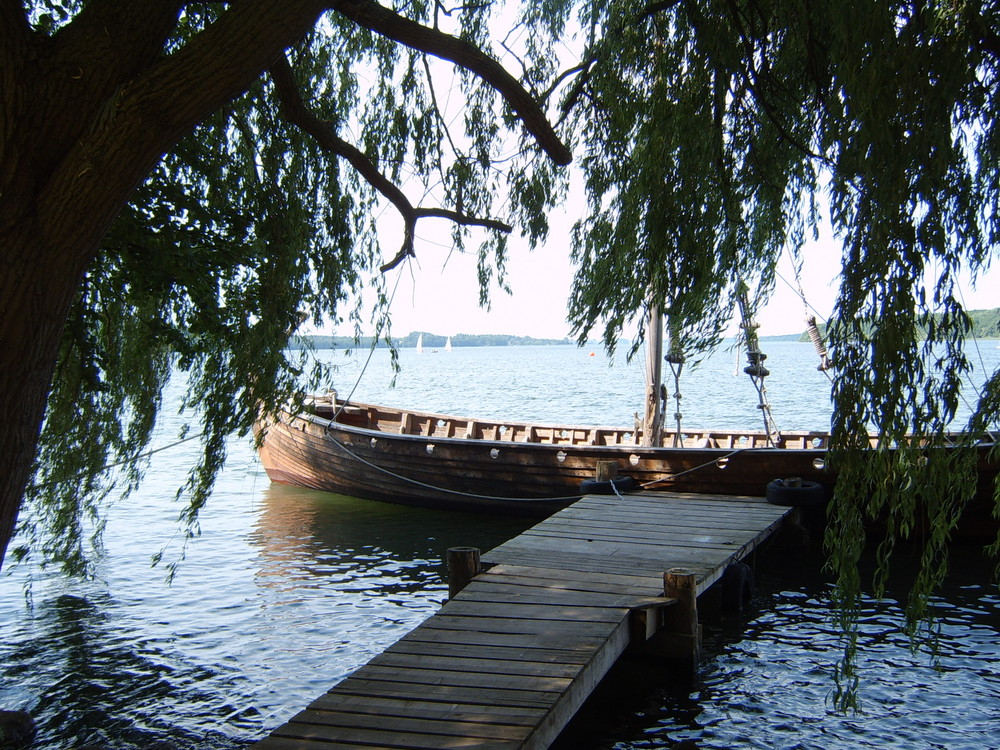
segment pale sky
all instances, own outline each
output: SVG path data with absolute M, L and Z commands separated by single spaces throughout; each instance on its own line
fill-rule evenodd
M 507 282 L 513 292 L 512 296 L 494 288 L 489 311 L 479 307 L 475 250 L 477 242 L 467 242 L 472 254 L 464 256 L 451 252 L 449 223 L 441 220 L 423 220 L 417 225 L 416 258 L 390 272 L 386 280 L 390 291 L 399 279 L 392 307 L 392 334 L 400 338 L 416 330 L 439 335 L 472 334 L 505 334 L 557 339 L 568 337 L 567 309 L 574 270 L 570 261 L 570 229 L 585 205 L 580 187 L 571 186 L 566 211 L 550 215 L 551 232 L 545 246 L 531 253 L 517 236 L 510 237 Z M 805 247 L 801 283 L 807 300 L 821 322 L 831 315 L 837 292 L 841 255 L 839 245 L 829 236 Z M 769 304 L 758 317 L 760 335 L 799 333 L 805 330 L 806 309 L 796 291 L 779 278 Z M 989 277 L 980 281 L 977 290 L 965 283 L 963 292 L 967 309 L 1000 307 L 1000 255 L 993 253 L 998 261 Z M 464 114 L 464 101 L 459 94 L 454 70 L 446 63 L 431 61 L 440 92 L 444 92 L 443 112 L 459 121 Z M 387 258 L 393 256 L 400 245 L 400 224 L 390 208 L 379 221 L 385 224 L 383 245 Z M 779 273 L 793 286 L 797 281 L 787 252 L 780 262 Z M 353 324 L 344 324 L 333 330 L 325 328 L 322 333 L 353 334 Z M 599 342 L 603 331 L 595 328 L 589 338 Z M 571 50 L 566 53 L 569 60 L 578 59 Z M 427 199 L 419 194 L 410 197 L 416 200 Z M 500 27 L 510 29 L 509 19 Z M 417 184 L 414 189 L 421 193 L 424 189 Z
M 389 288 L 399 280 L 392 307 L 392 333 L 399 338 L 415 330 L 439 335 L 472 334 L 504 334 L 559 339 L 568 336 L 567 307 L 574 270 L 569 258 L 569 227 L 573 220 L 553 216 L 554 228 L 545 246 L 531 253 L 516 237 L 511 237 L 508 278 L 512 296 L 494 288 L 489 312 L 478 306 L 478 285 L 474 249 L 468 256 L 450 252 L 450 246 L 439 243 L 448 241 L 450 230 L 445 222 L 428 221 L 417 228 L 416 259 L 389 273 Z M 835 300 L 840 269 L 840 247 L 832 238 L 826 238 L 806 246 L 801 281 L 807 299 L 821 322 L 829 317 Z M 779 278 L 770 302 L 758 318 L 760 336 L 804 332 L 806 312 L 800 296 L 790 285 L 796 284 L 793 267 L 786 253 L 778 269 L 789 285 Z M 967 282 L 962 289 L 967 309 L 1000 307 L 1000 272 L 996 266 L 974 289 Z M 595 329 L 591 334 L 591 341 L 600 341 L 602 331 Z M 350 334 L 354 329 L 342 325 L 335 333 Z M 385 242 L 387 252 L 395 252 L 393 241 Z

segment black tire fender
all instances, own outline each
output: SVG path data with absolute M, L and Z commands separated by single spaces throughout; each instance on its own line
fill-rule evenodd
M 752 571 L 749 566 L 741 562 L 733 562 L 725 569 L 721 581 L 721 610 L 729 612 L 737 612 L 742 611 L 746 602 L 753 594 L 753 578 Z
M 581 494 L 609 495 L 634 491 L 640 486 L 637 480 L 629 476 L 621 476 L 611 480 L 600 481 L 593 479 L 581 480 L 580 487 Z
M 818 482 L 806 480 L 800 480 L 794 484 L 789 484 L 787 480 L 781 479 L 775 479 L 767 484 L 766 498 L 769 503 L 781 506 L 814 507 L 824 504 L 826 499 L 826 493 L 824 487 Z

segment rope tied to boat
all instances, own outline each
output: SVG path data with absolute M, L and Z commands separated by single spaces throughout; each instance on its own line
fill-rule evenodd
M 327 425 L 326 438 L 340 449 L 349 457 L 377 471 L 394 478 L 426 489 L 458 496 L 478 499 L 511 502 L 537 503 L 544 502 L 563 502 L 574 501 L 580 498 L 580 494 L 566 496 L 534 498 L 485 495 L 437 486 L 392 471 L 376 464 L 358 455 L 331 434 Z

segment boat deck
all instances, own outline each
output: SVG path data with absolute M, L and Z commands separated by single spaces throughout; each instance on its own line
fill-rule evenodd
M 698 595 L 721 577 L 727 566 L 745 556 L 778 527 L 789 510 L 756 498 L 649 492 L 624 496 L 588 496 L 481 557 L 488 566 L 437 613 L 254 746 L 262 750 L 318 750 L 335 747 L 432 748 L 545 748 L 554 740 L 630 643 L 646 639 L 656 618 L 649 614 L 671 609 L 675 599 L 664 597 L 664 571 L 681 568 L 691 571 Z

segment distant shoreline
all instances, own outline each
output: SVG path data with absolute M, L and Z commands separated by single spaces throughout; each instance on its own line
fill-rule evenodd
M 450 336 L 414 331 L 405 336 L 393 339 L 395 346 L 400 349 L 411 349 L 416 347 L 419 337 L 423 337 L 422 343 L 425 350 L 444 349 L 450 339 L 453 348 L 496 346 L 546 346 L 555 345 L 578 346 L 571 338 L 554 339 L 502 334 L 458 334 Z M 302 336 L 296 335 L 290 340 L 290 349 L 300 349 L 309 346 L 319 350 L 369 348 L 372 343 L 372 337 L 363 337 L 357 340 L 350 336 L 306 335 Z M 986 310 L 974 310 L 966 311 L 973 325 L 968 338 L 978 340 L 1000 340 L 1000 308 Z M 786 341 L 809 342 L 808 332 L 778 335 L 762 335 L 758 338 L 763 342 L 772 341 Z M 376 343 L 377 348 L 389 348 L 383 339 Z M 827 324 L 819 324 L 820 333 L 825 336 Z M 723 341 L 733 341 L 728 338 Z

